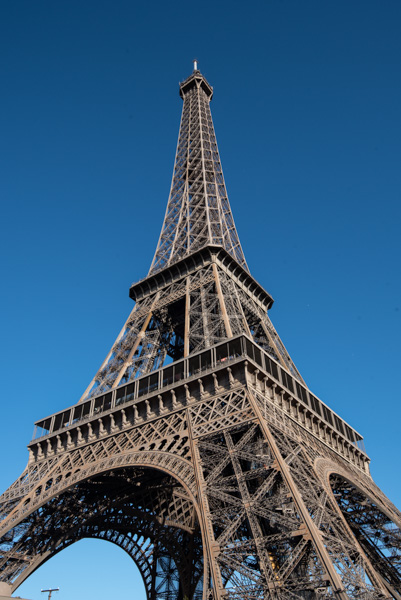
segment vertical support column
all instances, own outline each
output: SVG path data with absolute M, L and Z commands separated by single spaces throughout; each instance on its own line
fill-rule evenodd
M 346 593 L 340 577 L 334 566 L 330 557 L 323 543 L 321 534 L 311 517 L 302 497 L 293 479 L 288 466 L 282 455 L 270 430 L 265 421 L 257 403 L 252 394 L 249 394 L 250 402 L 258 418 L 260 426 L 275 458 L 284 480 L 287 485 L 299 513 L 306 527 L 320 561 L 326 573 L 336 597 L 342 600 L 348 600 L 348 596 Z
M 219 551 L 219 547 L 214 538 L 214 534 L 211 522 L 209 506 L 206 491 L 206 485 L 203 476 L 200 457 L 197 443 L 193 437 L 189 411 L 187 410 L 188 435 L 190 446 L 196 482 L 199 509 L 199 517 L 202 535 L 204 564 L 203 600 L 209 600 L 211 596 L 207 595 L 209 584 L 209 576 L 213 586 L 213 600 L 220 600 L 224 594 L 224 590 L 221 577 L 220 572 L 215 559 Z
M 198 130 L 200 138 L 201 165 L 202 173 L 202 182 L 204 202 L 206 214 L 206 221 L 208 233 L 208 240 L 213 244 L 213 237 L 211 227 L 210 215 L 206 173 L 205 164 L 203 134 L 202 114 L 201 107 L 201 95 L 198 91 L 197 97 L 198 119 Z M 196 84 L 199 91 L 200 91 L 200 81 L 197 81 Z
M 123 376 L 131 361 L 134 354 L 145 335 L 146 330 L 148 326 L 152 316 L 154 307 L 159 297 L 160 293 L 158 292 L 155 297 L 149 310 L 149 312 L 135 341 L 128 356 L 121 369 L 113 385 L 113 389 L 118 386 Z
M 150 589 L 147 589 L 148 600 L 157 600 L 156 593 L 156 585 L 157 567 L 158 553 L 157 544 L 156 540 L 153 545 L 152 559 L 151 578 L 151 585 Z
M 276 352 L 276 354 L 281 365 L 286 369 L 288 369 L 288 365 L 284 359 L 280 350 L 277 346 L 274 338 L 266 324 L 262 319 L 260 323 L 264 332 L 267 337 L 269 342 L 272 347 Z
M 227 312 L 223 294 L 221 288 L 221 286 L 216 264 L 213 261 L 212 265 L 215 282 L 217 292 L 219 300 L 221 310 L 226 332 L 228 338 L 232 338 L 233 336 Z
M 126 330 L 128 324 L 139 305 L 136 305 L 131 312 L 115 341 L 111 349 L 102 363 L 98 371 L 99 372 L 105 367 L 109 360 L 113 352 L 114 347 L 120 340 L 123 336 Z M 90 383 L 81 397 L 79 403 L 84 401 L 86 399 L 94 384 L 96 379 L 96 374 Z
M 201 301 L 202 320 L 203 326 L 203 333 L 205 341 L 205 347 L 209 347 L 209 346 L 213 345 L 213 340 L 212 342 L 209 329 L 208 316 L 208 309 L 206 299 L 205 297 L 206 293 L 204 287 L 201 287 L 200 291 Z
M 223 434 L 225 438 L 228 450 L 229 450 L 232 463 L 235 474 L 241 494 L 248 520 L 254 539 L 255 544 L 260 560 L 260 568 L 263 573 L 266 580 L 267 581 L 271 580 L 272 572 L 272 558 L 267 552 L 263 545 L 263 532 L 259 523 L 252 511 L 252 499 L 245 481 L 238 456 L 232 438 L 230 431 L 225 430 Z
M 247 335 L 251 338 L 252 338 L 252 336 L 247 320 L 245 316 L 245 313 L 242 305 L 241 302 L 236 284 L 233 284 L 233 286 L 235 293 L 236 298 L 242 319 L 244 329 Z
M 190 321 L 190 277 L 188 276 L 186 280 L 186 288 L 185 307 L 185 311 L 184 334 L 184 357 L 187 357 L 189 353 L 189 343 Z

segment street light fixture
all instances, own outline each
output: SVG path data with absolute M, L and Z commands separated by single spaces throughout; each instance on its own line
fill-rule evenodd
M 49 593 L 48 598 L 48 600 L 52 600 L 51 599 L 52 592 L 59 591 L 59 588 L 50 588 L 48 589 L 42 589 L 41 591 L 42 593 L 47 592 Z

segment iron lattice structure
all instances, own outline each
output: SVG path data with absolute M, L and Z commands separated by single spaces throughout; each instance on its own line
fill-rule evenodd
M 207 600 L 296 599 L 311 600 L 327 598 L 374 600 L 381 598 L 401 599 L 401 515 L 372 480 L 361 436 L 308 389 L 268 317 L 273 298 L 249 274 L 229 205 L 209 106 L 213 90 L 197 68 L 179 88 L 184 103 L 171 190 L 158 246 L 148 276 L 129 290 L 136 304 L 106 359 L 77 405 L 38 421 L 35 435 L 29 446 L 29 463 L 21 476 L 0 498 L 0 580 L 15 589 L 42 563 L 81 538 L 101 538 L 117 544 L 131 556 L 142 574 L 148 600 Z

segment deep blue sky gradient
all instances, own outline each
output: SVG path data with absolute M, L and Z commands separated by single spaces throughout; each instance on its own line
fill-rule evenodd
M 34 421 L 76 402 L 102 362 L 133 305 L 127 295 L 130 284 L 146 275 L 156 246 L 168 196 L 182 104 L 177 84 L 191 73 L 193 57 L 215 90 L 212 111 L 230 200 L 243 248 L 253 276 L 276 298 L 270 315 L 290 354 L 313 391 L 364 435 L 374 478 L 390 498 L 401 507 L 400 454 L 400 301 L 401 7 L 399 0 L 374 1 L 270 0 L 205 2 L 65 1 L 12 1 L 0 7 L 1 104 L 0 119 L 0 193 L 2 208 L 0 245 L 2 273 L 1 316 L 2 419 L 0 488 L 4 490 L 23 471 Z M 79 542 L 47 563 L 18 590 L 16 594 L 38 600 L 41 587 L 60 586 L 59 600 L 105 599 L 117 595 L 142 600 L 146 597 L 135 566 L 120 549 L 104 542 Z

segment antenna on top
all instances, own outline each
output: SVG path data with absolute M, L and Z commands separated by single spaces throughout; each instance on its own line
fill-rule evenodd
M 194 59 L 193 61 L 194 67 L 194 71 L 197 71 L 198 69 L 198 64 L 196 63 L 198 63 L 197 59 Z

